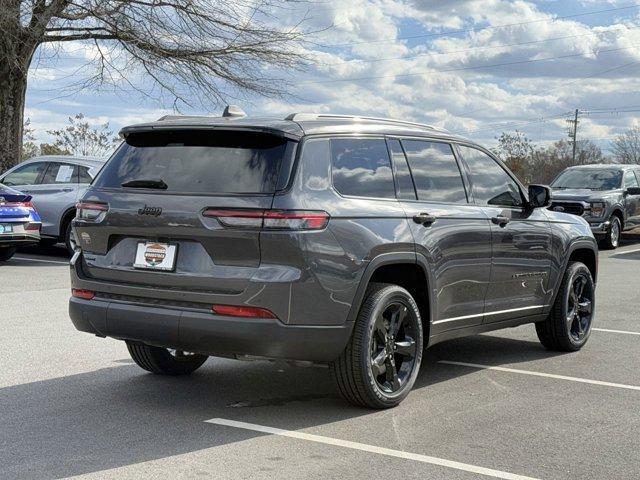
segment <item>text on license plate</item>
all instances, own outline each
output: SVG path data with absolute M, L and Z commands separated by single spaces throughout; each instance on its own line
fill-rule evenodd
M 168 271 L 173 271 L 175 267 L 177 246 L 171 244 L 149 241 L 138 243 L 136 253 L 134 265 L 135 268 Z

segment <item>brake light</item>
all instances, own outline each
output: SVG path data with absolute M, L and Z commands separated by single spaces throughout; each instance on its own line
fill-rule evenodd
M 76 204 L 77 218 L 85 220 L 94 221 L 98 219 L 100 215 L 108 211 L 109 207 L 107 203 L 89 202 L 80 202 Z
M 218 315 L 236 317 L 263 318 L 270 318 L 274 319 L 277 318 L 272 312 L 266 309 L 257 307 L 224 305 L 213 305 L 211 308 L 212 312 Z
M 259 228 L 277 230 L 317 230 L 322 229 L 327 225 L 329 218 L 329 213 L 322 211 L 292 210 L 230 209 L 209 208 L 203 211 L 203 216 L 216 218 L 221 224 L 227 227 L 246 228 Z
M 225 226 L 232 227 L 257 228 L 261 228 L 263 223 L 264 210 L 241 210 L 219 209 L 207 209 L 203 212 L 203 216 L 217 218 L 218 221 Z
M 20 208 L 25 208 L 34 209 L 33 205 L 31 201 L 27 201 L 25 202 L 8 202 L 3 204 L 2 206 Z
M 89 290 L 79 289 L 72 289 L 72 295 L 73 297 L 82 299 L 89 300 L 93 299 L 95 295 L 95 292 Z

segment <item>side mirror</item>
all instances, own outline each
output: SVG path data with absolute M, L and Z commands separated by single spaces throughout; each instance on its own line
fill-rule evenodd
M 528 189 L 528 193 L 529 199 L 528 206 L 531 208 L 545 208 L 551 205 L 551 191 L 550 187 L 543 185 L 529 185 Z
M 626 193 L 629 195 L 640 195 L 640 187 L 630 187 L 626 189 Z

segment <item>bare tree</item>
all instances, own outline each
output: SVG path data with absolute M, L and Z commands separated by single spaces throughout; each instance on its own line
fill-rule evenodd
M 27 118 L 23 125 L 23 133 L 21 153 L 21 160 L 25 160 L 30 158 L 39 154 L 39 149 L 35 141 L 34 129 L 31 126 L 31 122 L 29 118 Z
M 618 162 L 626 164 L 640 164 L 640 126 L 634 126 L 626 131 L 622 134 L 615 137 L 611 144 L 611 148 L 615 158 Z
M 527 183 L 531 181 L 530 162 L 535 150 L 534 146 L 530 139 L 522 132 L 516 130 L 515 133 L 509 133 L 503 132 L 498 138 L 498 145 L 495 151 L 504 161 L 511 171 L 519 177 L 523 182 Z
M 557 141 L 545 147 L 535 145 L 521 132 L 516 131 L 515 133 L 502 133 L 498 139 L 498 145 L 494 152 L 501 156 L 509 168 L 525 183 L 550 183 L 558 173 L 570 166 L 597 163 L 605 163 L 607 160 L 598 146 L 589 140 L 578 140 L 576 144 L 576 157 L 574 162 L 573 155 L 573 146 L 571 142 L 564 140 Z
M 69 124 L 65 127 L 61 129 L 48 131 L 47 133 L 53 136 L 55 140 L 52 146 L 46 146 L 49 148 L 54 147 L 61 152 L 69 152 L 76 155 L 101 157 L 107 155 L 115 146 L 119 142 L 119 138 L 109 129 L 109 122 L 102 124 L 97 127 L 93 127 L 85 118 L 83 114 L 80 113 L 68 118 Z
M 0 171 L 15 163 L 20 157 L 28 70 L 39 47 L 77 42 L 87 42 L 94 51 L 94 73 L 80 82 L 77 87 L 106 86 L 129 90 L 141 89 L 132 77 L 141 77 L 147 93 L 162 101 L 170 100 L 175 106 L 219 104 L 230 95 L 249 92 L 270 96 L 281 94 L 286 86 L 282 81 L 274 81 L 273 74 L 299 67 L 303 58 L 301 44 L 304 34 L 297 24 L 290 27 L 272 25 L 277 22 L 267 20 L 274 10 L 296 0 L 2 0 L 0 8 Z

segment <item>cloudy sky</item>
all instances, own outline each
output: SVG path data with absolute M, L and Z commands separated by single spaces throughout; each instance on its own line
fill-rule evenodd
M 567 137 L 567 119 L 577 107 L 581 110 L 578 137 L 592 139 L 605 149 L 613 136 L 638 123 L 640 112 L 640 5 L 629 1 L 569 0 L 518 1 L 496 0 L 324 0 L 305 4 L 296 4 L 273 14 L 284 24 L 291 24 L 306 16 L 305 29 L 316 31 L 307 49 L 313 61 L 303 72 L 280 72 L 292 85 L 290 98 L 266 99 L 248 95 L 240 104 L 250 114 L 283 116 L 295 111 L 344 113 L 402 118 L 433 124 L 493 146 L 501 131 L 523 130 L 533 141 L 543 143 Z M 165 106 L 130 89 L 123 92 L 103 91 L 77 91 L 68 87 L 87 73 L 82 65 L 95 54 L 90 45 L 70 44 L 55 55 L 42 51 L 31 70 L 26 113 L 39 141 L 47 141 L 46 130 L 59 127 L 69 115 L 82 112 L 94 122 L 109 122 L 114 130 L 131 123 L 153 119 L 170 112 L 170 102 Z M 221 106 L 205 111 L 202 107 L 182 113 L 219 114 Z

